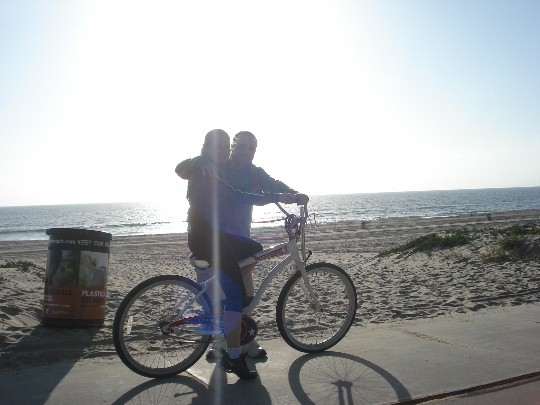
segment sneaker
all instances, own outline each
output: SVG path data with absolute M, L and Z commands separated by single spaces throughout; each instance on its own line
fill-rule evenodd
M 226 341 L 223 335 L 216 335 L 212 344 L 212 346 L 208 351 L 206 355 L 206 360 L 209 361 L 214 361 L 222 357 L 223 355 L 226 351 Z
M 242 353 L 244 353 L 251 358 L 256 359 L 268 358 L 267 357 L 267 351 L 263 348 L 254 340 L 252 340 L 252 341 L 242 347 Z
M 210 348 L 206 354 L 206 360 L 210 362 L 215 361 L 220 358 L 222 357 L 226 350 L 223 348 Z
M 252 379 L 257 377 L 258 373 L 249 369 L 246 362 L 245 355 L 241 355 L 238 359 L 231 359 L 226 352 L 222 357 L 220 361 L 220 367 L 225 371 L 229 373 L 233 373 L 237 375 L 241 379 Z

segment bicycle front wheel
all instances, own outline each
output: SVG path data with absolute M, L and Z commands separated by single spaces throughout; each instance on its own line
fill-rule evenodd
M 297 272 L 284 285 L 277 302 L 276 318 L 278 329 L 285 342 L 295 349 L 303 352 L 310 353 L 324 351 L 338 343 L 346 334 L 350 328 L 356 315 L 357 301 L 356 290 L 352 281 L 345 271 L 339 267 L 329 263 L 314 263 L 306 266 L 307 277 L 320 305 L 318 309 L 310 297 L 301 274 Z
M 184 371 L 193 365 L 203 355 L 213 336 L 203 336 L 181 327 L 168 330 L 162 327 L 172 321 L 177 314 L 177 309 L 190 300 L 200 291 L 201 287 L 194 282 L 184 277 L 172 275 L 163 275 L 151 278 L 136 286 L 122 301 L 116 313 L 113 325 L 113 338 L 116 351 L 123 363 L 133 371 L 141 375 L 154 378 L 172 376 Z M 212 314 L 211 303 L 206 295 L 201 295 L 189 308 L 183 316 L 189 316 L 205 314 Z

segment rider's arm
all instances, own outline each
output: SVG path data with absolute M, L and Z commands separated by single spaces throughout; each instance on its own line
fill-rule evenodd
M 256 180 L 259 186 L 263 192 L 286 193 L 297 194 L 298 192 L 287 185 L 283 182 L 272 177 L 271 177 L 264 169 L 254 166 Z
M 177 165 L 175 169 L 176 174 L 180 177 L 185 180 L 189 180 L 191 178 L 192 168 L 192 163 L 193 159 L 186 159 Z
M 281 193 L 287 194 L 292 196 L 292 201 L 280 201 L 286 203 L 296 203 L 300 205 L 308 204 L 309 198 L 307 195 L 299 193 L 299 192 L 291 188 L 281 181 L 273 178 L 264 171 L 264 169 L 258 167 L 254 167 L 258 176 L 260 180 L 259 181 L 262 186 L 262 191 L 266 192 Z
M 206 156 L 198 156 L 191 159 L 187 159 L 177 165 L 175 171 L 178 176 L 185 180 L 189 180 L 191 177 L 193 172 L 197 169 L 201 170 L 203 174 L 208 175 L 213 177 L 217 177 L 217 172 L 215 164 L 209 160 Z
M 214 226 L 223 227 L 227 220 L 226 215 L 231 204 L 237 204 L 241 202 L 248 204 L 264 205 L 274 202 L 282 202 L 288 204 L 294 202 L 295 195 L 291 194 L 270 194 L 262 195 L 242 192 L 230 186 L 216 177 L 204 175 L 199 169 L 193 171 L 188 187 L 188 198 L 190 202 L 190 208 L 188 216 L 191 224 L 197 223 L 200 219 Z M 216 210 L 215 201 L 220 205 L 220 209 Z
M 265 205 L 270 203 L 281 202 L 287 204 L 293 204 L 296 200 L 294 193 L 269 192 L 267 193 L 251 193 L 242 191 L 233 187 L 223 180 L 218 181 L 221 193 L 228 193 L 234 199 L 243 203 L 257 205 Z

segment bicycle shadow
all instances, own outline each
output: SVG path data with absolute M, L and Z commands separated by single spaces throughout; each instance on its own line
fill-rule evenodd
M 413 399 L 408 391 L 395 376 L 373 363 L 354 355 L 338 352 L 322 352 L 315 354 L 306 354 L 295 360 L 290 367 L 288 375 L 289 384 L 298 402 L 304 404 L 329 404 L 382 403 L 402 402 Z
M 338 404 L 343 405 L 359 403 L 393 403 L 412 400 L 411 395 L 396 377 L 377 365 L 357 356 L 339 352 L 324 352 L 316 354 L 307 354 L 298 358 L 291 364 L 287 375 L 289 387 L 299 404 Z M 271 393 L 264 385 L 264 377 L 248 381 L 237 380 L 234 384 L 228 384 L 227 374 L 215 365 L 207 385 L 192 376 L 184 375 L 149 381 L 133 388 L 114 401 L 113 405 L 152 403 L 167 403 L 199 405 L 212 403 L 235 404 L 251 404 L 270 405 L 287 390 L 280 386 L 273 386 Z
M 228 384 L 227 374 L 216 365 L 211 374 L 208 386 L 191 376 L 185 375 L 180 375 L 148 381 L 131 389 L 114 401 L 111 405 L 173 403 L 179 405 L 204 405 L 216 403 L 231 404 L 249 404 L 272 405 L 270 395 L 259 379 L 247 381 L 239 380 L 232 384 Z
M 114 401 L 111 405 L 140 404 L 157 404 L 172 403 L 180 405 L 183 404 L 190 404 L 194 405 L 211 403 L 211 396 L 209 391 L 204 384 L 190 376 L 178 375 L 176 376 L 150 380 L 131 389 Z

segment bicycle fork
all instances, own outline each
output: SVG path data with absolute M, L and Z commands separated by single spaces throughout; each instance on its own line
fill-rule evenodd
M 299 261 L 294 265 L 296 265 L 297 271 L 299 271 L 301 275 L 301 282 L 298 283 L 299 287 L 303 290 L 310 304 L 316 312 L 322 312 L 322 306 L 320 303 L 317 293 L 313 289 L 309 281 L 304 262 Z

